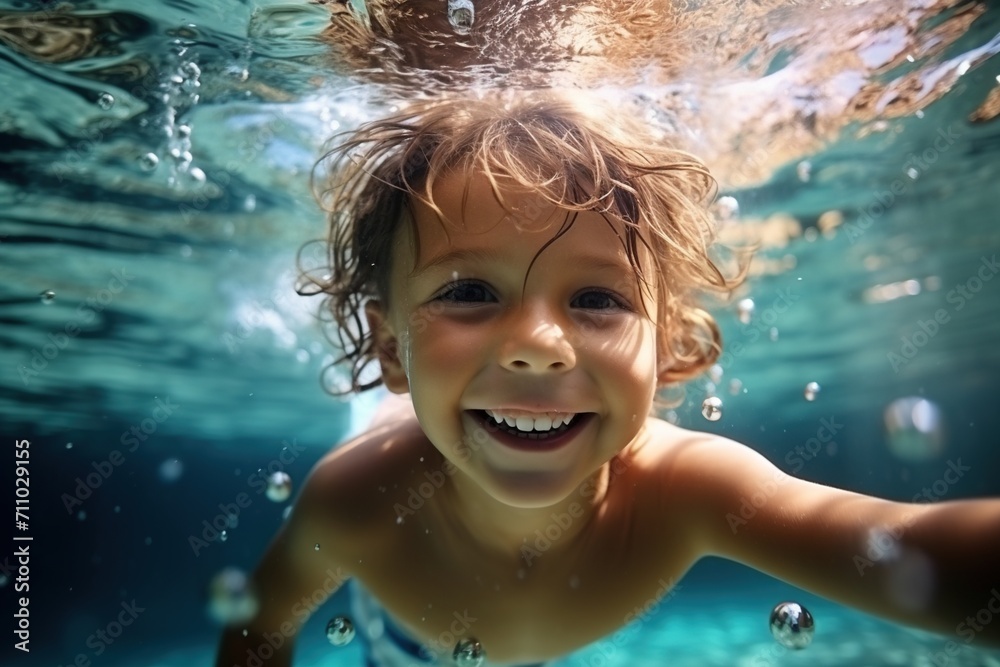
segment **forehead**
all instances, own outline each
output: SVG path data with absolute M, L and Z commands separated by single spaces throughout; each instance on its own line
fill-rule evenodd
M 460 247 L 476 248 L 492 256 L 506 255 L 510 259 L 527 253 L 532 258 L 549 245 L 559 246 L 558 254 L 569 252 L 582 253 L 597 263 L 617 264 L 623 272 L 634 275 L 635 269 L 625 250 L 625 228 L 621 222 L 595 211 L 573 211 L 554 204 L 536 191 L 505 178 L 491 179 L 480 171 L 462 172 L 454 171 L 433 181 L 429 200 L 414 197 L 410 202 L 411 219 L 402 240 L 408 248 L 413 267 L 418 270 L 443 252 Z

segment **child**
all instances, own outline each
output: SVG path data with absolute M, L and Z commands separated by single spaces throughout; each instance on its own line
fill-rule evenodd
M 693 300 L 701 289 L 730 290 L 736 283 L 709 258 L 713 227 L 702 203 L 713 187 L 705 167 L 635 124 L 569 97 L 521 93 L 432 104 L 368 125 L 339 148 L 331 188 L 330 277 L 323 283 L 356 391 L 383 384 L 402 399 L 376 419 L 370 430 L 327 455 L 313 470 L 291 514 L 253 576 L 261 609 L 254 620 L 226 631 L 217 665 L 231 667 L 274 654 L 267 665 L 290 664 L 294 636 L 318 602 L 349 577 L 354 579 L 354 620 L 371 665 L 448 664 L 456 643 L 477 639 L 491 664 L 541 664 L 593 642 L 625 625 L 635 607 L 679 580 L 702 555 L 725 556 L 839 602 L 898 621 L 948 633 L 987 604 L 1000 584 L 1000 500 L 919 505 L 885 501 L 788 477 L 753 450 L 718 436 L 688 431 L 651 416 L 658 390 L 696 376 L 711 365 L 721 350 L 717 325 Z M 978 626 L 977 646 L 1000 641 L 1000 623 Z M 740 510 L 752 497 L 757 513 L 745 518 Z M 888 539 L 894 548 L 873 551 L 871 543 Z M 758 504 L 761 489 L 779 489 Z

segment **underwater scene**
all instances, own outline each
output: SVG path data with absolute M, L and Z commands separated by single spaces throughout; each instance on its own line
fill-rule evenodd
M 683 403 L 663 416 L 686 428 L 717 433 L 752 446 L 789 475 L 883 498 L 925 503 L 1000 495 L 1000 262 L 1000 5 L 983 0 L 786 1 L 606 0 L 238 0 L 157 2 L 0 0 L 0 423 L 8 529 L 0 550 L 0 665 L 16 667 L 212 666 L 223 625 L 252 606 L 241 587 L 275 534 L 313 464 L 369 421 L 384 390 L 338 399 L 345 382 L 318 298 L 300 295 L 301 271 L 323 261 L 326 218 L 311 179 L 333 136 L 445 90 L 554 86 L 585 89 L 661 129 L 663 137 L 706 161 L 720 185 L 712 207 L 723 243 L 757 245 L 748 280 L 730 299 L 707 301 L 722 330 L 724 351 L 710 373 L 686 385 Z M 575 667 L 670 665 L 679 667 L 1000 666 L 1000 653 L 977 642 L 977 628 L 1000 620 L 1000 577 L 983 583 L 982 604 L 945 636 L 896 625 L 831 602 L 735 563 L 708 557 L 670 590 L 654 591 L 624 629 L 555 663 Z M 330 621 L 351 616 L 346 587 L 322 604 L 303 597 L 302 608 L 315 612 L 298 637 L 295 665 L 364 665 L 361 646 L 328 632 Z M 858 555 L 858 573 L 893 549 L 890 535 Z M 906 577 L 891 594 L 916 604 L 927 594 Z M 790 640 L 786 631 L 806 610 L 813 623 Z M 760 490 L 760 504 L 783 493 L 778 483 Z M 265 652 L 245 658 L 244 667 L 267 665 Z M 754 498 L 734 521 L 753 519 Z

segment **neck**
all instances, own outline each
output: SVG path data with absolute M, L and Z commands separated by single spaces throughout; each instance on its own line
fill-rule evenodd
M 527 570 L 537 558 L 544 554 L 551 557 L 569 551 L 581 534 L 588 529 L 607 493 L 610 482 L 610 463 L 606 463 L 564 499 L 550 506 L 534 508 L 524 508 L 510 506 L 485 493 L 471 480 L 458 473 L 449 483 L 449 507 L 453 508 L 451 522 L 456 538 L 466 542 L 470 540 L 488 555 L 511 562 L 520 573 Z

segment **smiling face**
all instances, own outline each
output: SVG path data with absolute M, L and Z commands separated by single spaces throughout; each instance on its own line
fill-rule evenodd
M 478 487 L 497 500 L 516 507 L 545 507 L 565 498 L 638 435 L 651 408 L 656 385 L 655 297 L 642 290 L 615 228 L 598 212 L 579 212 L 566 232 L 556 237 L 573 215 L 525 192 L 502 192 L 507 208 L 498 201 L 485 176 L 456 173 L 438 180 L 432 194 L 445 219 L 424 202 L 414 201 L 412 225 L 402 224 L 396 236 L 387 309 L 373 302 L 367 309 L 382 363 L 384 383 L 395 393 L 409 392 L 421 426 L 432 443 Z

